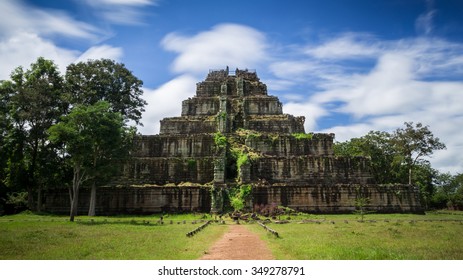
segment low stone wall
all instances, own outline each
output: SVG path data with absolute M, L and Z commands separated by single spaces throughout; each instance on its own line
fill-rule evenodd
M 257 206 L 286 206 L 301 212 L 314 213 L 353 213 L 356 209 L 355 202 L 358 197 L 369 198 L 369 203 L 365 206 L 365 210 L 377 213 L 423 213 L 419 200 L 418 191 L 407 185 L 359 185 L 347 184 L 325 185 L 266 186 L 254 186 L 252 190 L 252 205 Z M 97 191 L 96 215 L 136 214 L 148 214 L 166 212 L 211 212 L 211 193 L 209 187 L 184 186 L 180 187 L 100 187 Z M 68 214 L 70 208 L 69 195 L 67 189 L 45 191 L 43 210 L 52 213 Z M 88 211 L 90 196 L 90 191 L 84 188 L 80 192 L 78 214 L 85 215 Z
M 96 214 L 101 215 L 136 214 L 148 214 L 166 212 L 209 212 L 211 203 L 210 196 L 210 189 L 202 187 L 126 187 L 122 188 L 116 187 L 99 187 L 97 191 Z M 70 210 L 69 194 L 67 189 L 56 189 L 44 192 L 44 200 L 43 211 L 61 214 L 68 214 Z M 80 190 L 79 197 L 78 215 L 86 215 L 88 211 L 91 190 L 84 188 Z
M 282 187 L 276 186 L 254 187 L 252 191 L 253 205 L 282 205 L 302 212 L 315 213 L 353 213 L 356 209 L 355 202 L 358 197 L 369 198 L 369 203 L 365 206 L 365 210 L 377 213 L 423 213 L 419 200 L 418 191 L 408 185 L 365 185 L 337 184 L 334 185 L 286 186 Z

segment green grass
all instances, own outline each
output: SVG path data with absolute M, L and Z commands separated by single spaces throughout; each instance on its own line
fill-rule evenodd
M 212 244 L 216 240 L 221 237 L 226 230 L 227 226 L 212 224 L 191 238 L 186 237 L 186 233 L 198 227 L 201 223 L 192 224 L 192 220 L 201 220 L 201 215 L 178 215 L 164 218 L 164 225 L 155 224 L 159 220 L 159 216 L 139 217 L 123 216 L 119 217 L 78 217 L 75 223 L 68 222 L 65 216 L 22 215 L 0 217 L 0 259 L 38 259 L 59 260 L 74 259 L 80 260 L 93 259 L 119 259 L 138 260 L 147 259 L 160 260 L 179 259 L 186 260 L 199 258 Z
M 265 240 L 277 259 L 284 259 L 347 260 L 378 259 L 382 260 L 427 259 L 425 260 L 463 259 L 463 216 L 442 214 L 414 215 L 408 214 L 404 215 L 395 214 L 391 215 L 367 215 L 364 223 L 358 222 L 358 215 L 335 215 L 298 217 L 289 224 L 271 224 L 267 225 L 279 233 L 280 239 L 267 233 L 257 225 L 249 225 L 250 229 L 260 235 Z M 299 223 L 303 218 L 321 222 L 319 223 Z
M 74 223 L 68 222 L 67 216 L 20 214 L 0 217 L 0 259 L 117 259 L 140 260 L 145 259 L 162 260 L 177 259 L 186 260 L 199 258 L 217 240 L 226 232 L 228 226 L 215 224 L 209 226 L 191 238 L 185 237 L 186 233 L 198 227 L 201 221 L 193 225 L 193 221 L 211 219 L 211 215 L 196 214 L 174 215 L 164 215 L 164 225 L 158 224 L 159 215 L 145 216 L 87 217 L 79 216 Z M 463 259 L 463 212 L 436 212 L 425 215 L 399 214 L 382 215 L 367 214 L 363 223 L 358 222 L 359 215 L 303 215 L 291 216 L 290 224 L 267 224 L 281 235 L 277 239 L 256 224 L 245 225 L 264 239 L 277 259 L 325 260 L 330 259 L 351 259 L 355 260 L 368 259 L 383 259 L 387 260 L 404 259 Z M 312 223 L 300 223 L 309 219 Z

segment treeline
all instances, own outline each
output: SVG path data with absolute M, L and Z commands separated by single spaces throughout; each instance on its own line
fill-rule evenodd
M 444 143 L 440 142 L 439 138 L 435 137 L 428 127 L 419 123 L 405 122 L 403 128 L 399 128 L 391 133 L 379 131 L 372 131 L 360 138 L 354 138 L 344 142 L 335 143 L 335 154 L 341 156 L 366 156 L 371 158 L 371 170 L 376 182 L 382 184 L 396 183 L 411 184 L 419 188 L 422 205 L 426 209 L 441 209 L 446 208 L 463 210 L 463 174 L 453 175 L 449 173 L 442 173 L 432 167 L 427 159 L 436 150 L 441 150 L 446 148 Z
M 9 80 L 0 81 L 0 212 L 9 213 L 26 209 L 41 211 L 43 189 L 60 187 L 70 188 L 71 200 L 77 196 L 79 187 L 84 184 L 92 187 L 92 194 L 98 185 L 105 184 L 119 167 L 115 164 L 128 155 L 136 124 L 139 124 L 146 103 L 142 98 L 142 81 L 133 75 L 124 65 L 108 59 L 94 60 L 70 64 L 62 76 L 53 61 L 40 57 L 25 70 L 21 66 L 13 70 Z M 94 204 L 89 211 L 90 215 L 94 214 Z

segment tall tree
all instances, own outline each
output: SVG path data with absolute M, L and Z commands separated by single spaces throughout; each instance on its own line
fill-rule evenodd
M 336 143 L 334 148 L 336 155 L 352 157 L 355 156 L 365 156 L 371 158 L 371 164 L 372 174 L 377 183 L 391 183 L 400 182 L 401 172 L 400 164 L 396 159 L 396 152 L 391 141 L 392 136 L 390 133 L 378 131 L 370 131 L 368 134 L 359 138 L 353 138 L 347 141 L 340 143 Z
M 9 141 L 9 154 L 7 181 L 10 186 L 18 184 L 25 184 L 28 192 L 29 207 L 34 210 L 34 194 L 38 193 L 37 207 L 40 211 L 41 197 L 41 191 L 44 184 L 43 180 L 38 180 L 41 176 L 39 166 L 40 154 L 50 149 L 48 140 L 47 129 L 56 122 L 65 110 L 66 106 L 62 101 L 63 79 L 53 61 L 39 57 L 36 62 L 32 63 L 30 69 L 24 71 L 20 66 L 11 73 L 11 80 L 2 82 L 1 89 L 3 97 L 8 99 L 8 111 L 9 125 L 6 137 Z
M 130 131 L 124 124 L 123 118 L 120 113 L 112 112 L 109 102 L 101 101 L 93 105 L 80 105 L 73 108 L 68 116 L 63 117 L 61 121 L 53 126 L 48 130 L 50 134 L 50 140 L 55 143 L 62 145 L 64 151 L 68 156 L 68 160 L 73 169 L 73 176 L 72 185 L 70 193 L 71 206 L 70 215 L 70 221 L 74 221 L 74 217 L 77 215 L 78 199 L 80 187 L 85 181 L 90 180 L 102 179 L 101 173 L 108 177 L 109 173 L 108 170 L 112 170 L 114 163 L 124 153 L 120 147 L 127 147 L 126 141 L 130 139 Z
M 7 134 L 9 130 L 8 109 L 9 97 L 7 87 L 8 89 L 7 81 L 0 81 L 0 213 L 3 212 L 4 203 L 6 199 L 7 193 L 7 189 L 5 184 L 7 164 L 8 162 L 8 155 L 9 153 L 6 146 L 7 141 L 6 140 Z
M 86 105 L 93 105 L 100 101 L 104 101 L 108 102 L 112 111 L 120 113 L 125 122 L 132 121 L 136 124 L 141 124 L 140 121 L 144 108 L 147 103 L 140 97 L 143 93 L 142 88 L 142 81 L 137 78 L 123 64 L 107 59 L 100 59 L 68 65 L 65 78 L 66 82 L 66 90 L 71 106 Z M 95 211 L 96 191 L 97 183 L 95 176 L 95 181 L 92 183 L 90 200 L 89 215 L 94 215 Z
M 108 101 L 112 110 L 121 114 L 125 121 L 133 121 L 139 125 L 144 108 L 147 103 L 140 97 L 143 93 L 142 88 L 143 83 L 128 70 L 124 64 L 107 59 L 101 59 L 99 60 L 91 60 L 74 64 L 70 64 L 67 68 L 65 77 L 66 83 L 66 89 L 70 103 L 75 106 L 80 104 L 87 105 L 92 105 L 100 101 Z
M 399 154 L 403 157 L 403 161 L 408 170 L 408 184 L 412 184 L 412 171 L 414 167 L 424 157 L 432 155 L 435 150 L 441 150 L 446 148 L 445 143 L 440 142 L 440 138 L 434 137 L 433 133 L 429 130 L 429 126 L 423 126 L 420 122 L 415 125 L 412 122 L 404 122 L 405 128 L 399 128 L 394 132 L 393 137 L 394 144 Z

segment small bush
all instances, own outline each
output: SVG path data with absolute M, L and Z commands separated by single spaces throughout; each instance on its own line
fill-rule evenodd
M 309 139 L 310 141 L 313 137 L 313 133 L 293 133 L 292 136 L 296 138 L 298 140 L 305 139 Z
M 228 142 L 226 136 L 223 135 L 219 132 L 218 132 L 214 134 L 214 141 L 215 145 L 219 148 L 226 148 Z

